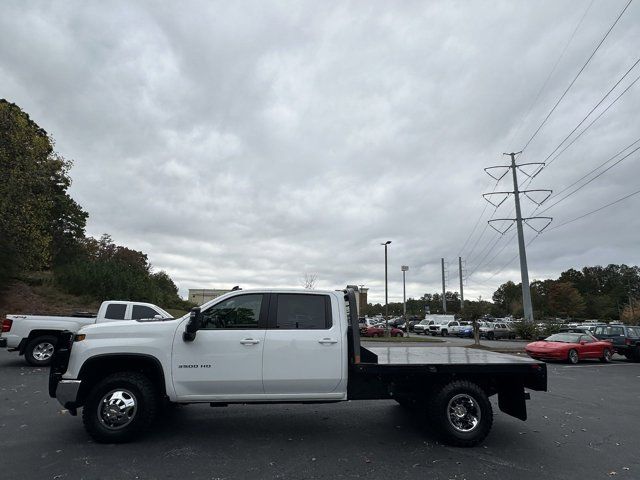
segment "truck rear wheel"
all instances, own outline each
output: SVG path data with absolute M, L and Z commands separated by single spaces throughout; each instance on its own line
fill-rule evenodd
M 143 374 L 131 372 L 120 372 L 108 376 L 94 386 L 87 397 L 82 414 L 83 422 L 86 430 L 93 439 L 100 443 L 123 443 L 134 439 L 149 428 L 156 416 L 159 402 L 156 389 L 152 382 Z
M 450 445 L 464 447 L 476 446 L 483 441 L 490 431 L 493 423 L 493 410 L 488 397 L 482 388 L 476 384 L 465 380 L 456 380 L 442 387 L 428 403 L 428 412 L 430 421 L 434 424 L 443 441 Z
M 35 338 L 28 343 L 25 349 L 25 359 L 27 363 L 33 366 L 46 366 L 50 364 L 57 341 L 57 337 L 46 335 Z

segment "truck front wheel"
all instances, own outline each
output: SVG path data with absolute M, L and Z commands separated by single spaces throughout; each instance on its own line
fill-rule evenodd
M 493 413 L 490 401 L 483 389 L 476 384 L 465 380 L 458 380 L 450 383 L 441 388 L 429 402 L 428 412 L 430 421 L 434 423 L 438 433 L 446 443 L 454 446 L 467 447 L 475 446 L 482 442 L 491 429 L 493 421 Z
M 82 414 L 83 422 L 86 430 L 93 439 L 100 443 L 122 443 L 132 440 L 148 429 L 155 419 L 159 404 L 157 390 L 152 382 L 143 374 L 131 372 L 121 372 L 110 375 L 99 382 L 92 388 L 86 400 Z
M 27 363 L 33 366 L 46 366 L 50 364 L 57 341 L 57 337 L 46 335 L 35 338 L 28 343 L 25 349 L 25 359 Z

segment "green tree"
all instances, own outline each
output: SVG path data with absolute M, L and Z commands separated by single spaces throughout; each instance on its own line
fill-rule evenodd
M 68 173 L 71 163 L 53 151 L 53 143 L 45 131 L 34 122 L 18 106 L 0 98 L 0 285 L 13 275 L 24 269 L 39 269 L 49 267 L 56 256 L 68 254 L 74 249 L 79 239 L 83 237 L 87 214 L 66 194 L 71 181 Z
M 513 281 L 508 281 L 499 287 L 494 293 L 492 298 L 495 304 L 506 314 L 519 315 L 522 309 L 521 297 L 522 291 L 521 284 L 516 285 Z

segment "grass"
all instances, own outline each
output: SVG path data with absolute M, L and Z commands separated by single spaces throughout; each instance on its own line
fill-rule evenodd
M 440 343 L 444 342 L 444 340 L 436 338 L 413 336 L 408 337 L 361 337 L 361 341 L 366 342 L 388 342 L 401 343 L 411 342 L 434 343 Z

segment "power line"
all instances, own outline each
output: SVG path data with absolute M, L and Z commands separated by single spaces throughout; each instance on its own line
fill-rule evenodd
M 464 243 L 457 256 L 461 256 L 468 243 L 472 237 L 478 226 L 488 207 L 488 205 L 485 201 L 484 206 L 484 207 L 480 215 L 476 221 L 471 231 L 471 232 Z M 499 181 L 496 181 L 496 182 L 493 188 L 494 192 L 497 187 Z
M 549 231 L 555 230 L 569 224 L 586 217 L 591 215 L 600 211 L 623 201 L 635 195 L 640 194 L 640 190 L 636 191 L 618 199 L 610 203 L 591 211 L 579 216 L 575 218 L 560 224 L 553 227 L 548 230 Z
M 539 132 L 562 101 L 595 55 L 608 36 L 632 2 L 634 0 L 629 0 L 625 6 L 599 43 L 583 65 L 560 97 L 554 105 L 541 123 L 526 143 L 522 149 L 523 152 L 526 149 Z
M 569 143 L 553 158 L 546 163 L 547 168 L 551 164 L 574 143 L 597 121 L 628 91 L 632 86 L 640 80 L 640 76 L 639 76 L 628 85 L 601 113 L 597 115 L 591 123 L 590 123 Z
M 615 89 L 640 62 L 640 56 L 635 62 L 611 88 L 601 99 L 573 129 L 556 147 L 543 161 L 545 162 L 552 157 L 555 152 L 565 143 L 588 118 L 605 100 Z M 636 82 L 634 81 L 632 84 Z M 624 91 L 628 90 L 628 88 Z
M 490 280 L 496 276 L 500 273 L 506 268 L 510 265 L 518 258 L 519 254 L 516 254 L 498 270 L 485 280 L 486 281 Z M 533 237 L 527 242 L 526 247 L 528 247 L 538 238 L 540 234 L 538 234 L 534 237 Z
M 544 209 L 539 213 L 543 213 L 570 197 L 589 184 L 617 165 L 637 151 L 640 150 L 640 146 L 639 146 L 621 158 L 601 172 L 583 184 L 566 195 Z
M 518 128 L 514 134 L 512 134 L 510 138 L 517 138 L 524 124 L 524 120 L 529 116 L 534 107 L 538 102 L 541 95 L 546 88 L 549 82 L 556 70 L 560 62 L 564 56 L 569 46 L 572 42 L 578 30 L 582 24 L 587 14 L 591 8 L 595 0 L 591 0 L 591 1 L 585 10 L 579 21 L 576 25 L 564 47 L 560 55 L 557 59 L 547 77 L 535 97 L 526 114 L 520 120 Z M 510 140 L 506 143 L 509 144 Z
M 597 170 L 605 165 L 639 142 L 640 142 L 640 137 L 632 143 L 618 152 L 607 160 L 596 167 L 567 187 L 566 187 L 555 194 L 549 199 L 555 198 L 574 186 Z
M 471 262 L 473 260 L 469 260 L 469 258 L 473 259 L 472 255 L 480 241 L 483 237 L 489 225 L 486 223 L 480 234 L 477 238 L 471 250 L 467 255 L 467 261 Z M 491 218 L 493 218 L 493 217 L 497 211 L 496 207 L 492 213 Z M 486 245 L 480 250 L 479 254 L 480 256 L 486 247 Z
M 640 76 L 638 76 L 601 112 L 575 137 L 559 152 L 541 168 L 528 179 L 525 188 L 529 186 L 533 180 L 542 170 L 550 165 L 569 148 L 592 126 L 636 83 L 640 80 Z
M 496 239 L 492 246 L 491 246 L 472 270 L 466 277 L 468 279 L 482 264 L 484 260 L 497 244 L 503 237 L 503 235 L 499 235 Z M 487 244 L 487 245 L 491 245 L 491 241 Z

